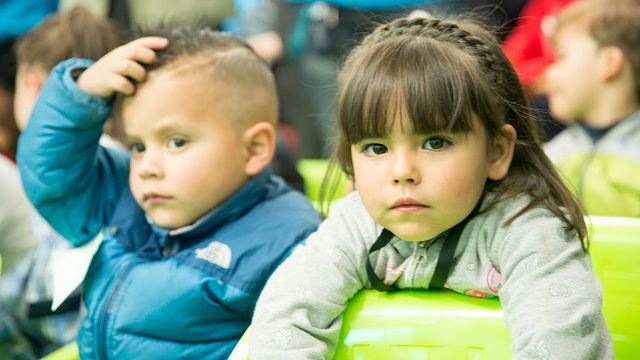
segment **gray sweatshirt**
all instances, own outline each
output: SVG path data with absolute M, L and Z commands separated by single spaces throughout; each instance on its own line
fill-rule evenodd
M 513 359 L 613 359 L 613 347 L 611 337 L 602 314 L 602 291 L 600 283 L 591 267 L 590 257 L 583 252 L 579 239 L 575 235 L 564 230 L 564 224 L 547 209 L 540 206 L 529 210 L 509 224 L 504 224 L 528 203 L 528 197 L 522 196 L 499 204 L 471 219 L 462 233 L 455 255 L 455 261 L 445 286 L 455 291 L 475 296 L 499 297 L 504 310 L 505 322 L 511 334 Z M 271 277 L 258 300 L 251 327 L 250 356 L 251 360 L 272 359 L 332 359 L 340 335 L 341 317 L 349 299 L 362 289 L 371 287 L 366 270 L 368 251 L 383 229 L 367 213 L 358 194 L 354 192 L 333 204 L 329 216 L 308 239 L 305 245 L 299 246 Z M 398 288 L 428 288 L 446 233 L 433 239 L 420 243 L 393 238 L 387 246 L 371 255 L 370 260 L 378 276 Z M 491 201 L 488 194 L 484 203 Z

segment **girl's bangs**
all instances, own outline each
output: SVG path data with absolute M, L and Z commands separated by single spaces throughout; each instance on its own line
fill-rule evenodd
M 414 38 L 403 44 L 386 44 L 382 43 L 370 48 L 358 61 L 350 63 L 343 73 L 338 105 L 338 116 L 340 128 L 349 143 L 353 144 L 365 138 L 384 137 L 389 131 L 397 114 L 404 112 L 408 115 L 407 123 L 412 128 L 404 130 L 422 134 L 445 132 L 467 132 L 473 130 L 474 107 L 478 102 L 474 80 L 467 59 L 461 59 L 459 50 L 438 44 L 423 38 Z

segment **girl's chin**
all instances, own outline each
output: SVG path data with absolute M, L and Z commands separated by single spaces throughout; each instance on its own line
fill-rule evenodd
M 435 233 L 426 231 L 411 231 L 399 229 L 396 231 L 389 229 L 391 231 L 399 238 L 405 241 L 414 242 L 421 242 L 427 240 L 433 239 L 439 235 L 439 233 Z

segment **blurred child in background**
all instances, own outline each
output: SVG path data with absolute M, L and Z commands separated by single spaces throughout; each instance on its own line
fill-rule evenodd
M 594 215 L 640 217 L 640 101 L 640 0 L 582 0 L 570 5 L 558 15 L 552 39 L 557 59 L 546 72 L 547 92 L 552 115 L 570 126 L 545 145 L 545 151 L 557 167 L 586 210 L 587 214 Z

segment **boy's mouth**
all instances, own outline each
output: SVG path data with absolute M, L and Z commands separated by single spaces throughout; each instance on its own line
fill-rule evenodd
M 169 200 L 171 199 L 170 197 L 157 194 L 153 193 L 145 193 L 143 196 L 143 203 L 151 204 L 164 202 Z

